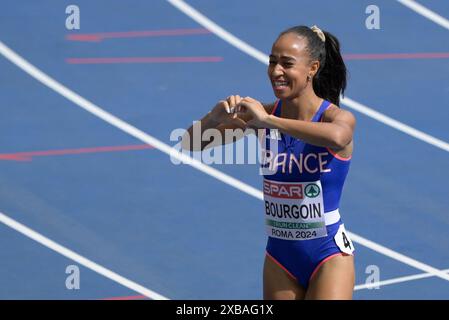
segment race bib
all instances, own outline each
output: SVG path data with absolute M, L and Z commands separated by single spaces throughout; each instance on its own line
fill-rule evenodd
M 345 229 L 344 224 L 341 224 L 335 236 L 334 235 L 334 239 L 337 245 L 341 251 L 347 254 L 352 255 L 354 251 L 354 247 L 352 242 L 348 235 L 346 230 Z
M 264 179 L 263 185 L 264 197 L 266 229 L 268 236 L 280 239 L 289 240 L 307 240 L 319 238 L 327 236 L 327 232 L 324 215 L 323 193 L 320 181 L 308 182 L 295 182 L 291 183 L 285 182 L 280 182 Z

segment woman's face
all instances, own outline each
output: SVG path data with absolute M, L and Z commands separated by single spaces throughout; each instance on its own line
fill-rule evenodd
M 280 99 L 293 99 L 301 95 L 308 83 L 307 78 L 308 75 L 314 76 L 314 70 L 318 62 L 311 63 L 309 54 L 306 48 L 307 44 L 307 39 L 296 34 L 292 33 L 287 33 L 278 38 L 273 45 L 268 70 L 268 75 L 272 85 L 275 96 Z

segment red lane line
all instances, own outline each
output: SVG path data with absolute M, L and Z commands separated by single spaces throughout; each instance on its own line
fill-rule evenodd
M 188 63 L 211 62 L 219 62 L 223 61 L 223 57 L 215 56 L 195 56 L 191 57 L 109 57 L 87 58 L 67 58 L 65 63 L 72 64 L 109 64 L 132 63 Z M 449 53 L 398 53 L 396 54 L 344 54 L 343 57 L 346 60 L 375 60 L 398 59 L 438 59 L 449 58 Z
M 115 300 L 113 301 L 120 300 L 136 300 L 145 299 L 149 299 L 149 298 L 143 295 L 137 295 L 135 296 L 131 296 L 115 297 L 99 299 L 100 300 Z
M 91 153 L 112 152 L 125 151 L 136 150 L 153 149 L 153 146 L 144 144 L 145 145 L 137 145 L 115 146 L 98 147 L 88 148 L 69 149 L 55 150 L 37 151 L 27 152 L 23 152 L 8 154 L 0 154 L 0 160 L 28 161 L 32 161 L 32 157 L 41 156 L 54 156 L 65 155 L 82 154 Z
M 85 41 L 98 42 L 107 39 L 131 38 L 140 37 L 149 37 L 172 36 L 201 35 L 206 34 L 211 34 L 210 30 L 203 28 L 195 28 L 193 29 L 177 29 L 155 30 L 137 31 L 115 32 L 100 33 L 82 34 L 70 34 L 66 35 L 66 39 L 72 41 Z
M 449 58 L 449 52 L 443 52 L 441 53 L 398 53 L 376 54 L 344 54 L 343 57 L 346 60 L 373 60 L 396 59 L 436 59 Z
M 0 160 L 4 160 L 21 161 L 31 161 L 31 158 L 29 157 L 24 157 L 12 154 L 0 154 Z
M 213 62 L 218 62 L 223 61 L 223 57 L 211 56 L 209 57 L 111 57 L 89 58 L 67 58 L 66 61 L 69 64 L 107 64 L 130 63 L 180 63 Z

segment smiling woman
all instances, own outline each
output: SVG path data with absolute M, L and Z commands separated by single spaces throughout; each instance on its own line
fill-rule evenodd
M 263 277 L 264 299 L 352 299 L 354 275 L 353 245 L 347 234 L 339 212 L 339 205 L 344 183 L 349 169 L 353 146 L 354 116 L 349 112 L 339 108 L 339 98 L 346 88 L 346 68 L 341 55 L 338 40 L 331 34 L 316 27 L 296 26 L 281 33 L 273 44 L 268 71 L 274 94 L 278 99 L 275 103 L 265 105 L 250 97 L 231 96 L 221 101 L 200 121 L 202 132 L 212 128 L 220 130 L 249 128 L 262 129 L 263 158 L 261 166 L 264 177 L 264 193 L 266 230 L 268 237 Z M 184 138 L 189 141 L 193 139 L 191 126 Z M 210 146 L 206 143 L 200 143 L 201 151 Z M 221 143 L 233 142 L 222 138 Z
M 330 33 L 324 32 L 315 26 L 311 28 L 303 26 L 297 26 L 282 32 L 278 39 L 273 46 L 268 70 L 268 74 L 272 82 L 275 93 L 278 98 L 293 93 L 288 91 L 291 85 L 295 85 L 296 90 L 301 91 L 307 87 L 307 83 L 313 80 L 313 90 L 318 97 L 325 98 L 336 105 L 339 105 L 339 96 L 344 93 L 346 86 L 346 68 L 342 57 L 340 53 L 340 46 L 338 40 Z M 295 36 L 307 39 L 307 41 L 294 41 Z M 282 73 L 275 67 L 279 65 L 282 67 Z M 298 77 L 299 74 L 306 75 L 306 77 Z M 300 82 L 296 83 L 291 83 L 296 80 Z M 293 41 L 294 45 L 289 45 Z M 296 92 L 297 95 L 301 92 Z

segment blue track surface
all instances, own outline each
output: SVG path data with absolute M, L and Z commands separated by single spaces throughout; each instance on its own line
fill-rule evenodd
M 171 299 L 260 299 L 262 290 L 262 267 L 266 242 L 260 201 L 189 166 L 172 164 L 168 156 L 156 149 L 119 152 L 95 152 L 73 155 L 34 156 L 31 161 L 0 160 L 0 212 L 93 261 Z M 80 95 L 118 117 L 171 146 L 170 134 L 173 129 L 186 127 L 204 114 L 219 100 L 233 93 L 252 96 L 262 101 L 274 101 L 265 66 L 213 34 L 105 39 L 99 42 L 68 41 L 66 35 L 149 30 L 203 28 L 166 1 L 77 0 L 81 15 L 81 30 L 70 31 L 65 28 L 65 8 L 74 1 L 21 1 L 3 0 L 0 12 L 0 40 L 32 64 Z M 370 240 L 441 270 L 449 268 L 449 187 L 449 153 L 398 131 L 353 110 L 358 120 L 352 165 L 341 204 L 341 211 L 347 229 Z M 449 31 L 395 1 L 377 0 L 381 15 L 381 30 L 367 30 L 365 8 L 372 2 L 363 0 L 342 4 L 338 1 L 236 1 L 190 0 L 189 4 L 231 33 L 265 53 L 270 52 L 272 42 L 280 31 L 295 24 L 318 25 L 340 38 L 344 54 L 449 53 Z M 85 111 L 25 73 L 0 55 L 0 154 L 113 146 L 138 145 L 142 142 Z M 449 58 L 349 60 L 347 64 L 350 74 L 347 96 L 393 118 L 445 141 L 449 141 Z M 0 299 L 96 299 L 137 295 L 133 291 L 82 266 L 0 224 Z M 355 291 L 355 299 L 449 299 L 449 281 L 434 277 Z M 379 266 L 381 281 L 424 272 L 357 244 L 356 284 L 365 284 L 367 265 Z M 224 60 L 214 63 L 85 64 L 68 64 L 66 58 L 107 57 L 160 57 L 165 56 L 219 56 Z M 258 189 L 262 182 L 255 165 L 215 165 L 214 167 Z M 70 264 L 80 265 L 81 290 L 67 290 L 65 269 Z M 433 0 L 420 2 L 445 17 L 449 17 L 449 3 Z

